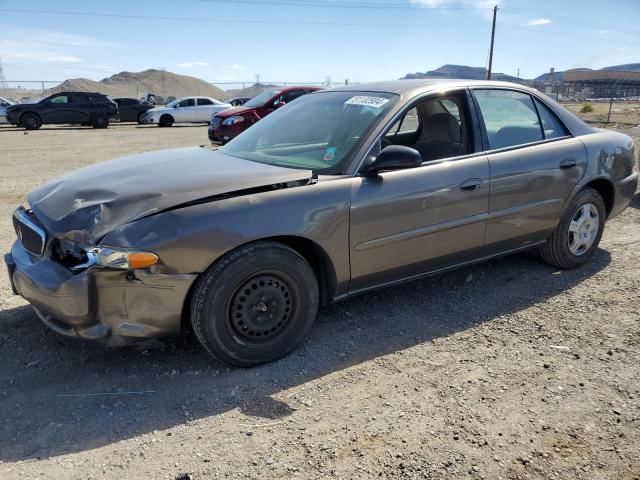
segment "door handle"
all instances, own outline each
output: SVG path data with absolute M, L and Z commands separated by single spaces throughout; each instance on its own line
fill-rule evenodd
M 478 178 L 473 178 L 464 181 L 460 183 L 459 187 L 461 191 L 473 191 L 477 189 L 482 183 L 482 180 Z
M 570 158 L 562 161 L 559 165 L 560 169 L 566 170 L 569 169 L 576 167 L 577 163 L 574 159 Z

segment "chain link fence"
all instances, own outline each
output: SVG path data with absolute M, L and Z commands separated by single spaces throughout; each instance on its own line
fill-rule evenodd
M 177 98 L 187 96 L 209 96 L 222 101 L 234 97 L 252 97 L 268 89 L 295 85 L 332 87 L 345 85 L 350 82 L 312 81 L 261 81 L 211 82 L 213 83 L 199 82 L 183 83 L 176 85 L 168 81 L 164 84 L 161 79 L 154 84 L 130 83 L 103 83 L 78 80 L 74 80 L 72 86 L 77 90 L 103 93 L 114 98 L 122 97 L 143 98 L 148 94 L 155 94 L 157 104 L 167 103 Z M 586 121 L 594 123 L 612 123 L 640 125 L 640 96 L 610 97 L 593 97 L 613 92 L 626 95 L 636 93 L 635 86 L 616 82 L 606 85 L 587 87 L 558 82 L 552 84 L 539 82 L 532 85 L 541 92 L 558 101 L 571 111 Z M 0 96 L 17 103 L 26 103 L 35 102 L 49 95 L 65 90 L 62 81 L 47 80 L 35 81 L 7 81 L 0 88 Z
M 151 82 L 145 83 L 130 82 L 106 83 L 96 82 L 78 79 L 65 83 L 53 80 L 6 81 L 0 88 L 0 96 L 8 99 L 16 103 L 28 103 L 35 102 L 52 94 L 63 91 L 77 91 L 98 92 L 114 98 L 124 97 L 133 98 L 147 98 L 149 94 L 154 94 L 157 103 L 168 103 L 176 98 L 188 96 L 207 96 L 222 100 L 240 96 L 247 96 L 251 97 L 271 88 L 291 86 L 323 86 L 327 87 L 343 85 L 347 82 L 313 81 L 262 81 L 258 84 L 254 81 L 218 82 L 209 83 L 196 80 L 184 82 L 176 82 L 169 77 L 165 82 L 162 77 Z

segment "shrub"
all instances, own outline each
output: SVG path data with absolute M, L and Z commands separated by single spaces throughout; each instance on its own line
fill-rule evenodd
M 593 112 L 593 108 L 591 104 L 587 103 L 583 105 L 580 111 L 580 113 L 589 113 Z

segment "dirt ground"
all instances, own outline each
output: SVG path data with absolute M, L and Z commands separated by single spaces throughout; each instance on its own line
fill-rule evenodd
M 636 194 L 632 206 L 608 223 L 600 248 L 589 265 L 576 271 L 559 271 L 545 264 L 533 253 L 521 254 L 364 295 L 322 310 L 308 341 L 289 358 L 253 370 L 231 369 L 206 355 L 193 337 L 171 340 L 162 349 L 105 349 L 59 336 L 42 325 L 23 300 L 11 294 L 4 264 L 0 268 L 0 479 L 86 479 L 331 478 L 640 479 L 640 447 L 640 194 Z M 119 125 L 105 130 L 54 128 L 29 133 L 0 126 L 0 250 L 7 252 L 14 238 L 9 216 L 30 190 L 47 179 L 74 168 L 134 152 L 206 143 L 205 127 L 156 128 Z M 639 128 L 625 128 L 639 143 Z

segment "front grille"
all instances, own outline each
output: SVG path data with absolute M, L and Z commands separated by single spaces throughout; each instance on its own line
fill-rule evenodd
M 20 207 L 14 212 L 13 219 L 14 228 L 19 239 L 24 248 L 33 253 L 40 256 L 43 255 L 46 242 L 46 233 L 36 222 L 29 213 L 24 208 Z

